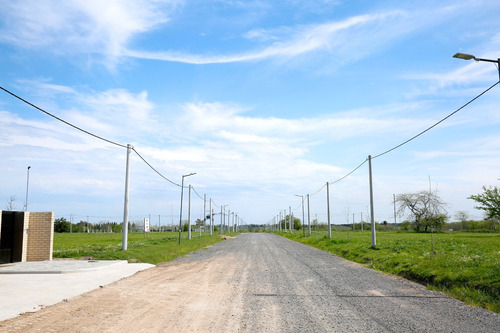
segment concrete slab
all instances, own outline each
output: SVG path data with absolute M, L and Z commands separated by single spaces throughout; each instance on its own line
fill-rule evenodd
M 53 260 L 55 261 L 29 262 L 0 265 L 0 321 L 15 317 L 24 312 L 34 312 L 46 307 L 77 296 L 113 282 L 132 275 L 139 271 L 154 267 L 150 264 L 130 264 L 122 260 L 107 261 L 85 260 Z

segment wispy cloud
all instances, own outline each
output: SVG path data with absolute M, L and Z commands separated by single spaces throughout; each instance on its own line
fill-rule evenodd
M 372 40 L 370 47 L 374 46 L 389 34 L 396 35 L 402 31 L 390 26 L 394 19 L 402 20 L 406 13 L 399 11 L 392 11 L 387 13 L 355 16 L 339 22 L 332 22 L 316 25 L 303 26 L 291 30 L 290 36 L 278 39 L 274 34 L 261 29 L 256 29 L 247 33 L 245 37 L 258 37 L 267 40 L 276 40 L 272 44 L 259 50 L 230 55 L 223 54 L 214 56 L 204 55 L 187 54 L 174 51 L 157 52 L 134 50 L 130 49 L 124 52 L 124 55 L 137 58 L 196 64 L 230 63 L 234 62 L 255 61 L 271 58 L 290 58 L 316 51 L 326 51 L 342 55 L 345 61 L 352 48 L 359 48 L 362 43 L 363 38 L 369 35 L 384 34 L 377 40 Z M 363 53 L 358 49 L 358 56 Z M 369 50 L 366 45 L 363 50 Z
M 1 17 L 4 23 L 0 36 L 0 41 L 14 44 L 24 48 L 44 49 L 57 54 L 95 54 L 104 56 L 107 61 L 112 63 L 121 56 L 128 43 L 137 35 L 153 29 L 169 20 L 170 9 L 174 8 L 180 1 L 173 0 L 157 1 L 119 1 L 115 0 L 103 1 L 96 0 L 80 1 L 59 1 L 55 0 L 43 1 L 31 0 L 22 2 L 2 1 L 2 12 Z

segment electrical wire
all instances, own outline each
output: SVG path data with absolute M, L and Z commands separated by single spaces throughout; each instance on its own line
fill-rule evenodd
M 67 125 L 72 127 L 84 133 L 104 141 L 118 146 L 123 148 L 127 148 L 127 146 L 107 139 L 95 134 L 81 128 L 60 118 L 41 108 L 28 101 L 8 90 L 2 87 L 0 87 L 3 91 L 18 99 L 32 107 L 66 124 Z M 142 160 L 145 163 L 155 172 L 161 177 L 176 186 L 180 187 L 182 186 L 172 181 L 166 177 L 162 174 L 155 168 L 143 157 L 139 153 L 135 148 L 131 148 Z
M 308 195 L 311 197 L 315 195 L 321 191 L 326 185 L 326 182 L 321 188 L 312 194 Z
M 195 193 L 201 200 L 206 200 L 200 196 L 193 186 L 191 186 L 191 188 Z
M 418 137 L 422 135 L 428 131 L 452 116 L 470 104 L 490 90 L 495 86 L 500 83 L 500 81 L 497 81 L 497 82 L 472 99 L 456 110 L 440 120 L 434 124 L 416 135 L 396 146 L 384 152 L 374 156 L 371 158 L 373 159 L 377 158 L 386 154 L 408 143 Z
M 392 148 L 372 157 L 371 160 L 382 156 L 397 149 L 413 140 L 427 132 L 455 114 L 460 111 L 473 102 L 486 93 L 494 87 L 500 83 L 500 80 L 499 80 L 475 97 L 460 107 L 456 110 L 440 120 L 431 126 L 405 141 L 397 145 Z M 368 157 L 359 165 L 347 174 L 344 176 L 330 183 L 330 184 L 334 184 L 339 182 L 346 178 L 356 171 L 368 161 Z M 318 190 L 309 196 L 313 196 L 321 191 L 326 185 L 326 184 Z
M 334 184 L 339 182 L 346 178 L 356 171 L 367 162 L 368 159 L 365 159 L 362 163 L 355 168 L 354 169 L 344 176 L 332 182 L 330 182 L 330 184 Z
M 132 148 L 132 149 L 147 165 L 155 172 L 161 177 L 176 186 L 181 187 L 181 185 L 174 182 L 169 179 L 163 175 L 149 163 L 139 154 L 135 148 Z
M 97 135 L 85 130 L 62 119 L 37 106 L 24 99 L 8 90 L 0 86 L 0 89 L 4 91 L 14 97 L 18 99 L 32 107 L 64 123 L 69 126 L 74 128 L 82 132 L 99 139 L 101 140 L 123 148 L 127 148 L 127 146 L 110 140 Z

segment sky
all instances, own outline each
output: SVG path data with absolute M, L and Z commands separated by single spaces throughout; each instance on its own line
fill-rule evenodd
M 327 222 L 327 181 L 329 185 L 330 215 L 333 224 L 367 221 L 370 202 L 368 156 L 372 156 L 374 220 L 393 222 L 393 195 L 431 189 L 439 192 L 451 221 L 459 210 L 467 212 L 472 220 L 484 218 L 468 196 L 482 192 L 482 186 L 498 186 L 500 158 L 500 89 L 498 85 L 429 131 L 396 149 L 386 152 L 420 133 L 473 99 L 499 80 L 496 64 L 452 58 L 457 51 L 489 59 L 500 58 L 500 1 L 344 1 L 340 0 L 296 1 L 230 0 L 78 1 L 0 0 L 0 86 L 64 121 L 54 118 L 0 90 L 0 198 L 4 210 L 9 202 L 22 211 L 28 191 L 28 211 L 53 211 L 58 218 L 97 222 L 123 221 L 127 144 L 134 146 L 130 154 L 129 221 L 137 221 L 150 216 L 153 225 L 178 223 L 180 210 L 180 186 L 183 174 L 197 173 L 184 179 L 185 186 L 191 185 L 191 221 L 203 216 L 205 195 L 207 208 L 236 212 L 242 223 L 268 223 L 281 212 L 291 209 L 302 220 L 301 196 L 309 195 L 310 218 Z M 189 189 L 184 189 L 183 220 L 188 215 Z M 67 123 L 99 137 L 88 135 Z

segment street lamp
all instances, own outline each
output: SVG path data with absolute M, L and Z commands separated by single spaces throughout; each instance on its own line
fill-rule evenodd
M 500 79 L 500 58 L 496 59 L 498 60 L 479 58 L 475 57 L 474 55 L 461 53 L 457 53 L 452 57 L 465 60 L 470 60 L 472 59 L 478 62 L 481 61 L 495 63 L 497 64 L 497 68 L 499 72 L 499 81 Z
M 28 166 L 27 169 L 27 179 L 26 196 L 24 208 L 24 211 L 27 211 L 28 203 L 28 198 L 29 182 L 29 173 L 31 166 Z
M 302 205 L 302 213 L 303 217 L 302 221 L 303 233 L 303 237 L 305 237 L 305 222 L 304 205 L 304 196 L 302 195 L 294 195 L 300 197 L 301 197 Z
M 180 212 L 179 231 L 179 238 L 178 243 L 179 245 L 181 244 L 181 240 L 182 222 L 182 208 L 183 198 L 184 178 L 190 176 L 197 174 L 195 173 L 189 173 L 191 174 L 184 175 L 182 176 L 181 187 L 181 195 L 180 208 Z

